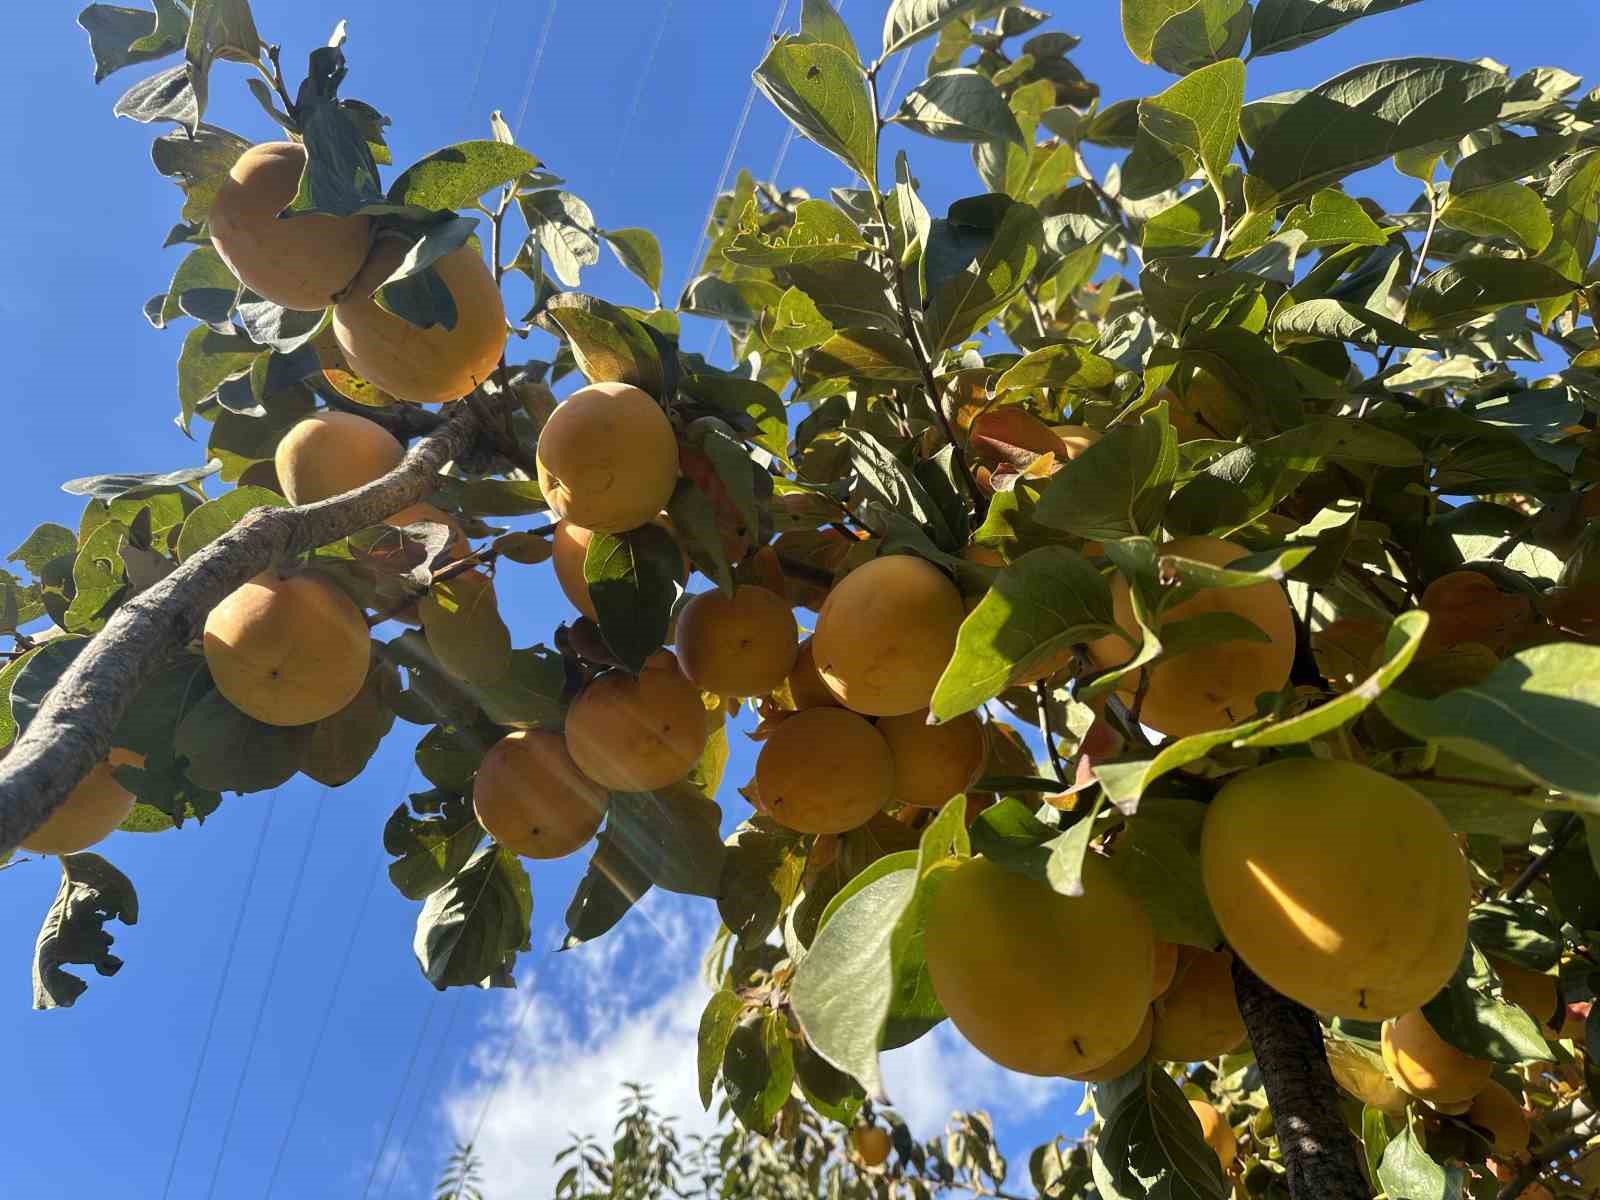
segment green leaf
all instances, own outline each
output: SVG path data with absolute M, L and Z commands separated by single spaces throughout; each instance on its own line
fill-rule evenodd
M 180 403 L 179 425 L 186 433 L 200 402 L 216 392 L 220 385 L 230 377 L 250 367 L 262 350 L 246 337 L 219 333 L 206 325 L 199 325 L 186 335 L 178 360 L 178 392 Z
M 436 814 L 425 816 L 413 815 L 410 805 L 401 804 L 387 821 L 382 834 L 385 852 L 396 859 L 388 865 L 388 874 L 395 888 L 408 899 L 421 900 L 449 884 L 465 865 L 486 835 L 476 819 L 470 802 L 460 797 L 445 795 Z
M 185 770 L 190 781 L 201 788 L 216 792 L 254 793 L 276 789 L 295 775 L 309 751 L 315 726 L 282 727 L 264 724 L 239 711 L 216 691 L 210 691 L 186 712 L 173 734 L 173 752 L 188 760 Z
M 1508 307 L 1520 308 L 1533 302 L 1569 296 L 1578 286 L 1573 280 L 1563 277 L 1543 262 L 1521 259 L 1486 257 L 1465 259 L 1442 267 L 1424 278 L 1410 294 L 1404 323 L 1413 330 L 1428 331 L 1451 328 Z
M 798 893 L 805 866 L 805 848 L 799 837 L 783 830 L 745 824 L 726 840 L 727 850 L 716 900 L 722 923 L 742 945 L 755 945 L 769 936 Z
M 443 211 L 468 207 L 491 190 L 508 184 L 540 165 L 538 159 L 518 147 L 491 140 L 471 140 L 441 148 L 410 166 L 392 182 L 386 197 L 389 203 Z
M 1564 278 L 1581 279 L 1594 255 L 1596 243 L 1596 201 L 1600 194 L 1600 148 L 1590 148 L 1573 155 L 1562 162 L 1552 174 L 1547 187 L 1548 201 L 1554 224 L 1553 236 L 1541 255 L 1541 260 Z M 1566 303 L 1563 296 L 1545 301 L 1539 305 L 1540 319 L 1548 324 Z
M 720 812 L 716 805 L 692 787 L 682 785 L 652 793 L 612 793 L 607 829 L 619 852 L 635 865 L 642 875 L 669 892 L 691 895 L 716 897 L 727 851 L 720 834 Z
M 138 900 L 134 887 L 125 875 L 100 856 L 92 853 L 77 853 L 60 856 L 62 878 L 54 899 L 41 926 L 36 942 L 33 966 L 33 1006 L 37 1011 L 72 1006 L 88 986 L 82 979 L 62 969 L 68 965 L 92 966 L 101 977 L 114 976 L 123 966 L 122 960 L 109 952 L 114 940 L 104 927 L 113 919 L 130 926 L 138 922 Z
M 704 1108 L 709 1112 L 714 1096 L 714 1086 L 744 1006 L 743 1000 L 731 990 L 716 991 L 707 1003 L 700 1021 L 697 1040 L 697 1060 L 700 1097 Z
M 620 309 L 596 298 L 568 293 L 552 297 L 537 319 L 540 325 L 568 341 L 579 368 L 591 382 L 618 381 L 632 384 L 654 395 L 659 395 L 664 387 L 664 375 L 660 355 L 653 340 L 642 324 Z
M 899 328 L 897 311 L 889 295 L 887 282 L 880 273 L 865 263 L 840 260 L 829 260 L 776 268 L 773 272 L 778 283 L 785 287 L 795 287 L 810 297 L 823 317 L 836 327 L 864 326 L 893 331 Z
M 1251 56 L 1259 56 L 1291 50 L 1326 36 L 1363 17 L 1393 11 L 1417 2 L 1417 0 L 1258 0 L 1251 31 Z
M 768 343 L 781 350 L 795 354 L 820 345 L 833 335 L 834 328 L 821 313 L 812 299 L 799 289 L 791 287 L 786 290 L 777 307 L 763 314 L 761 325 L 762 335 Z M 783 456 L 787 441 L 787 426 L 785 425 L 781 448 L 776 452 Z
M 1514 181 L 1506 181 L 1463 193 L 1452 192 L 1440 211 L 1439 219 L 1447 226 L 1476 236 L 1509 239 L 1518 243 L 1531 254 L 1538 254 L 1547 246 L 1553 235 L 1553 224 L 1543 201 L 1532 188 Z
M 1086 538 L 1106 540 L 1138 535 L 1152 530 L 1161 518 L 1177 468 L 1177 443 L 1163 403 L 1145 411 L 1139 422 L 1117 425 L 1076 459 L 1069 461 L 1044 487 L 1033 516 L 1042 524 Z
M 510 656 L 510 667 L 506 674 L 493 681 L 476 683 L 472 694 L 485 716 L 496 724 L 519 728 L 556 728 L 563 722 L 565 710 L 562 697 L 565 681 L 565 670 L 559 655 L 540 646 L 513 650 Z
M 1126 44 L 1136 58 L 1145 63 L 1153 62 L 1152 53 L 1157 32 L 1175 16 L 1194 5 L 1195 0 L 1121 0 L 1121 25 Z
M 792 223 L 777 230 L 764 231 L 755 202 L 751 202 L 740 219 L 738 229 L 722 252 L 732 263 L 753 267 L 773 267 L 838 259 L 853 260 L 870 249 L 857 226 L 838 207 L 824 200 L 803 200 L 796 208 Z
M 1117 369 L 1115 364 L 1081 346 L 1067 343 L 1044 346 L 1027 354 L 1003 373 L 993 386 L 996 393 L 1017 389 L 1070 388 L 1092 390 L 1107 387 L 1115 380 Z
M 858 1080 L 871 1095 L 882 1097 L 884 1088 L 878 1061 L 880 1038 L 894 990 L 891 945 L 897 923 L 910 905 L 917 889 L 918 871 L 903 868 L 884 875 L 850 897 L 821 929 L 795 972 L 789 993 L 793 1009 L 809 1044 L 827 1061 Z
M 667 511 L 674 531 L 694 565 L 716 584 L 724 593 L 732 595 L 733 576 L 726 549 L 718 527 L 715 507 L 703 491 L 687 479 L 680 479 L 669 502 Z
M 401 690 L 398 674 L 392 664 L 375 659 L 361 692 L 345 708 L 315 724 L 310 747 L 301 768 L 306 776 L 327 787 L 338 788 L 356 780 L 364 771 L 394 723 L 393 699 Z
M 925 323 L 934 351 L 956 345 L 996 317 L 1020 290 L 1037 263 L 1043 239 L 1043 224 L 1036 209 L 1001 196 L 992 195 L 952 204 L 946 219 L 933 224 L 924 261 L 925 289 L 929 297 Z M 942 239 L 958 238 L 966 244 L 956 269 L 940 277 L 936 285 L 929 262 Z
M 424 977 L 440 991 L 453 986 L 514 986 L 512 974 L 518 952 L 529 948 L 533 895 L 526 871 L 515 854 L 492 843 L 479 849 L 450 883 L 429 895 L 418 915 L 413 948 Z
M 1273 722 L 1256 732 L 1239 737 L 1235 745 L 1247 747 L 1283 746 L 1303 743 L 1348 723 L 1369 707 L 1398 680 L 1413 660 L 1427 628 L 1428 615 L 1420 610 L 1412 610 L 1397 616 L 1386 636 L 1381 665 L 1359 684 L 1332 700 L 1286 720 Z
M 883 30 L 883 58 L 937 31 L 946 23 L 983 8 L 992 7 L 992 0 L 893 0 L 886 14 Z
M 1043 546 L 1027 552 L 1002 569 L 979 604 L 961 625 L 955 650 L 936 687 L 929 706 L 936 719 L 947 720 L 977 708 L 1028 675 L 1070 656 L 1073 645 L 1110 632 L 1115 626 L 1109 589 L 1097 570 L 1078 554 L 1062 546 Z
M 1238 55 L 1249 34 L 1252 11 L 1248 0 L 1196 0 L 1164 21 L 1156 32 L 1151 46 L 1150 55 L 1155 64 L 1174 74 L 1184 75 L 1212 64 Z
M 191 129 L 198 127 L 200 112 L 190 80 L 188 66 L 181 65 L 163 71 L 133 85 L 118 100 L 113 108 L 113 114 L 144 123 L 170 120 Z
M 1502 128 L 1502 139 L 1462 158 L 1453 169 L 1450 179 L 1450 194 L 1457 196 L 1504 182 L 1518 180 L 1541 171 L 1572 148 L 1572 139 L 1565 133 L 1546 133 L 1525 137 L 1511 136 Z
M 801 33 L 818 41 L 833 45 L 844 51 L 855 61 L 859 63 L 859 54 L 847 25 L 829 0 L 804 0 L 801 16 Z
M 1377 1177 L 1386 1195 L 1407 1200 L 1458 1200 L 1462 1193 L 1460 1168 L 1451 1168 L 1448 1172 L 1430 1157 L 1408 1123 L 1388 1144 L 1378 1167 Z
M 146 316 L 156 328 L 164 328 L 167 323 L 187 313 L 214 312 L 221 307 L 224 321 L 240 288 L 239 282 L 211 245 L 196 247 L 187 255 L 174 274 L 167 293 L 157 309 L 154 298 L 146 312 Z
M 1254 140 L 1255 151 L 1245 185 L 1250 209 L 1260 211 L 1297 198 L 1398 153 L 1436 141 L 1457 138 L 1495 121 L 1507 84 L 1505 76 L 1478 64 L 1431 58 L 1401 58 L 1354 67 L 1292 100 Z
M 1293 208 L 1284 219 L 1279 235 L 1297 232 L 1305 235 L 1302 250 L 1350 244 L 1380 246 L 1387 242 L 1384 233 L 1357 201 L 1343 192 L 1329 188 L 1317 191 L 1306 202 Z
M 36 527 L 24 542 L 8 555 L 6 561 L 20 563 L 34 577 L 41 577 L 49 563 L 65 555 L 74 554 L 77 548 L 77 540 L 71 530 L 53 523 L 45 523 Z
M 778 39 L 754 74 L 756 85 L 800 132 L 855 170 L 869 185 L 876 186 L 877 121 L 860 65 L 845 51 L 829 43 L 791 36 Z
M 784 1024 L 786 1020 L 783 1014 L 770 1010 L 754 1010 L 736 1025 L 729 1038 L 722 1066 L 722 1075 L 729 1107 L 738 1121 L 750 1132 L 760 1135 L 770 1133 L 773 1122 L 788 1096 L 794 1077 L 793 1055 Z
M 962 68 L 936 73 L 917 86 L 904 98 L 893 122 L 937 139 L 967 143 L 1002 141 L 1024 145 L 1022 132 L 1005 98 L 989 79 L 975 70 Z
M 189 126 L 193 132 L 207 104 L 209 70 L 216 59 L 252 63 L 260 60 L 262 47 L 247 0 L 194 0 L 185 49 L 189 80 L 195 99 L 195 114 Z
M 1189 255 L 1205 247 L 1216 235 L 1220 226 L 1221 207 L 1217 194 L 1207 186 L 1193 190 L 1182 199 L 1170 205 L 1145 221 L 1141 231 L 1141 246 L 1147 259 L 1170 255 Z M 1237 168 L 1229 167 L 1230 177 L 1237 174 Z
M 1384 346 L 1425 347 L 1427 341 L 1405 326 L 1381 314 L 1348 301 L 1324 298 L 1305 301 L 1280 309 L 1271 322 L 1274 342 L 1277 347 L 1322 341 L 1345 341 L 1371 350 Z
M 1147 1064 L 1140 1069 L 1140 1078 L 1108 1115 L 1090 1159 L 1096 1187 L 1107 1200 L 1140 1200 L 1158 1195 L 1173 1200 L 1224 1200 L 1232 1194 L 1218 1159 L 1202 1137 L 1200 1123 L 1183 1092 L 1159 1065 Z M 1099 1085 L 1096 1092 L 1107 1091 L 1106 1085 Z
M 610 931 L 652 887 L 652 883 L 620 849 L 608 830 L 598 835 L 588 870 L 580 881 L 565 915 L 567 934 L 561 949 L 569 949 L 595 939 Z
M 1200 835 L 1207 808 L 1197 801 L 1174 798 L 1149 798 L 1140 807 L 1137 815 L 1130 818 L 1109 862 L 1113 872 L 1129 887 L 1150 917 L 1156 936 L 1165 941 L 1211 949 L 1223 939 L 1202 884 L 1200 868 Z
M 629 670 L 637 672 L 666 639 L 676 596 L 683 555 L 671 535 L 659 526 L 648 524 L 622 534 L 594 533 L 587 549 L 584 567 L 585 577 L 605 642 Z
M 16 660 L 19 665 L 10 677 L 8 702 L 11 717 L 19 733 L 27 728 L 50 691 L 89 641 L 87 637 L 54 637 Z
M 659 303 L 662 278 L 662 256 L 658 240 L 648 229 L 631 227 L 600 232 L 621 264 L 628 270 L 646 284 Z
M 1471 941 L 1487 955 L 1506 960 L 1534 971 L 1544 972 L 1556 966 L 1560 959 L 1563 947 L 1559 922 L 1541 905 L 1525 896 L 1515 900 L 1492 899 L 1479 902 L 1471 911 L 1469 926 Z
M 581 270 L 600 262 L 600 240 L 593 214 L 587 203 L 572 193 L 557 189 L 545 189 L 519 195 L 519 204 L 533 237 L 549 257 L 554 273 L 565 287 L 579 286 Z
M 92 633 L 100 629 L 109 617 L 112 608 L 126 586 L 126 571 L 121 554 L 129 528 L 118 522 L 108 520 L 93 530 L 80 545 L 73 567 L 74 594 L 62 622 L 67 629 L 77 633 Z
M 1124 193 L 1131 198 L 1142 198 L 1178 184 L 1199 169 L 1220 197 L 1224 195 L 1223 178 L 1238 135 L 1245 74 L 1243 62 L 1230 58 L 1193 72 L 1158 95 L 1139 101 L 1139 137 L 1134 150 L 1124 165 Z
M 510 633 L 499 611 L 494 580 L 490 576 L 470 571 L 446 580 L 435 580 L 427 594 L 416 605 L 429 646 L 442 667 L 460 681 L 472 685 L 497 681 L 510 671 L 512 645 Z
M 1591 812 L 1600 812 L 1600 755 L 1593 733 L 1600 715 L 1600 647 L 1558 642 L 1525 649 L 1502 661 L 1481 683 L 1456 689 L 1434 699 L 1425 699 L 1391 688 L 1378 702 L 1385 716 L 1410 735 L 1508 774 L 1563 793 Z
M 186 23 L 187 15 L 169 0 L 163 0 L 160 25 L 156 13 L 114 5 L 96 3 L 88 6 L 78 16 L 77 23 L 88 35 L 95 64 L 94 80 L 97 84 L 114 72 L 128 66 L 156 60 L 183 48 L 187 33 L 182 24 L 175 24 L 171 14 L 175 11 Z
M 372 149 L 352 113 L 333 99 L 314 94 L 300 104 L 300 120 L 307 153 L 307 164 L 296 195 L 285 212 L 298 213 L 314 212 L 348 217 L 359 212 L 382 214 L 397 209 L 384 198 Z M 402 212 L 415 216 L 424 211 L 401 208 Z
M 1448 985 L 1421 1009 L 1428 1022 L 1445 1041 L 1475 1058 L 1511 1065 L 1549 1061 L 1552 1052 L 1540 1034 L 1538 1022 L 1520 1007 L 1500 999 L 1495 993 L 1496 980 L 1488 962 L 1480 950 L 1469 942 L 1464 952 L 1460 967 Z
M 831 336 L 807 356 L 805 371 L 808 378 L 824 380 L 839 379 L 857 379 L 887 382 L 913 382 L 922 380 L 921 369 L 915 355 L 903 337 L 889 331 L 867 328 L 844 329 Z
M 177 540 L 176 549 L 179 560 L 185 561 L 230 530 L 252 510 L 262 507 L 287 507 L 289 502 L 276 492 L 252 484 L 236 488 L 198 506 L 185 519 Z

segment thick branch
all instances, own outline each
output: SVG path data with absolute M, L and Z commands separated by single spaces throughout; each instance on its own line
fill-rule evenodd
M 1363 1172 L 1358 1148 L 1339 1111 L 1337 1087 L 1327 1063 L 1321 1027 L 1314 1013 L 1271 989 L 1237 958 L 1232 969 L 1238 1003 L 1262 1077 L 1275 1124 L 1293 1200 L 1369 1200 L 1373 1194 Z
M 414 444 L 398 467 L 385 477 L 346 495 L 307 506 L 255 509 L 226 534 L 182 564 L 163 580 L 128 601 L 87 645 L 47 697 L 28 728 L 0 764 L 0 856 L 14 849 L 52 814 L 76 786 L 109 752 L 113 732 L 138 691 L 167 660 L 197 635 L 208 612 L 239 585 L 275 564 L 379 523 L 433 491 L 435 473 L 470 447 L 481 431 L 481 412 L 474 406 L 461 403 L 435 432 Z

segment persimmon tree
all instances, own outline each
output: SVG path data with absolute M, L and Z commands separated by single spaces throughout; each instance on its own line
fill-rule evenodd
M 1089 1082 L 1089 1130 L 1032 1156 L 1033 1185 L 1048 1197 L 1524 1197 L 1593 1195 L 1593 1064 L 1600 725 L 1600 344 L 1595 331 L 1600 95 L 1563 70 L 1417 57 L 1366 64 L 1295 91 L 1249 98 L 1249 66 L 1404 4 L 1382 0 L 1123 0 L 1126 49 L 1175 77 L 1158 95 L 1106 104 L 1041 11 L 982 0 L 892 0 L 875 54 L 818 0 L 754 70 L 761 92 L 858 179 L 822 198 L 743 175 L 714 208 L 705 260 L 674 308 L 662 305 L 660 245 L 643 229 L 609 229 L 495 118 L 490 132 L 391 173 L 380 109 L 348 97 L 342 25 L 294 87 L 243 0 L 160 0 L 154 12 L 97 4 L 82 12 L 98 76 L 181 55 L 123 93 L 115 112 L 157 126 L 153 164 L 180 187 L 177 271 L 144 311 L 158 330 L 180 325 L 178 425 L 205 450 L 167 474 L 80 478 L 78 526 L 40 525 L 0 574 L 0 627 L 16 640 L 0 672 L 0 851 L 60 855 L 62 878 L 33 966 L 38 1007 L 69 1006 L 87 985 L 64 967 L 117 971 L 107 924 L 137 917 L 131 880 L 89 847 L 114 829 L 155 835 L 297 775 L 346 786 L 402 721 L 427 784 L 381 830 L 395 887 L 420 904 L 414 954 L 433 986 L 507 985 L 528 939 L 537 861 L 589 848 L 592 863 L 565 915 L 570 946 L 606 935 L 651 887 L 708 898 L 721 916 L 698 1062 L 703 1099 L 781 1143 L 811 1121 L 854 1127 L 883 1092 L 878 1057 L 944 1022 L 1009 1069 Z M 969 147 L 977 193 L 931 214 L 907 155 L 879 151 L 888 126 Z M 502 572 L 552 569 L 576 612 L 555 630 L 512 629 L 495 601 Z M 215 64 L 244 64 L 270 140 L 256 143 L 204 120 Z M 751 710 L 761 748 L 753 781 L 724 787 L 729 717 Z M 576 290 L 606 247 L 641 281 L 641 295 L 604 301 Z M 680 348 L 683 314 L 727 323 L 732 369 Z M 886 63 L 931 46 L 927 74 L 902 99 L 879 94 Z M 919 1195 L 915 1171 L 890 1158 L 875 1194 Z M 1413 197 L 1403 208 L 1364 196 L 1374 166 Z M 531 283 L 531 311 L 504 312 L 507 276 Z

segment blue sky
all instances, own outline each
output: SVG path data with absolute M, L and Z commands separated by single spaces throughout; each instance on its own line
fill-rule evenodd
M 665 1104 L 694 1121 L 692 1043 L 702 999 L 693 975 L 712 918 L 709 905 L 656 896 L 603 943 L 557 957 L 562 913 L 587 856 L 535 868 L 535 951 L 524 959 L 525 992 L 435 994 L 421 979 L 409 951 L 415 908 L 380 879 L 379 829 L 410 784 L 411 728 L 401 724 L 363 780 L 332 793 L 301 779 L 274 794 L 231 799 L 206 825 L 152 838 L 118 834 L 103 849 L 140 888 L 140 925 L 115 931 L 126 966 L 115 980 L 97 979 L 73 1011 L 30 1013 L 28 965 L 39 920 L 56 886 L 54 867 L 34 862 L 0 875 L 0 1039 L 12 1081 L 0 1105 L 11 1141 L 6 1190 L 41 1200 L 84 1195 L 160 1197 L 172 1170 L 172 1197 L 262 1197 L 281 1152 L 273 1195 L 361 1196 L 421 1197 L 451 1141 L 482 1127 L 490 1197 L 549 1195 L 549 1160 L 571 1127 L 605 1132 L 621 1078 L 651 1080 Z M 779 0 L 343 0 L 255 0 L 258 25 L 296 67 L 341 17 L 349 19 L 352 74 L 344 90 L 390 113 L 396 164 L 485 131 L 491 108 L 514 120 L 528 95 L 521 141 L 590 202 L 603 226 L 650 226 L 663 240 L 668 297 L 677 294 Z M 172 423 L 178 331 L 153 332 L 139 313 L 144 298 L 164 288 L 179 252 L 159 250 L 180 195 L 148 166 L 151 130 L 112 118 L 110 107 L 137 67 L 96 88 L 71 5 L 18 5 L 8 16 L 8 60 L 0 77 L 5 146 L 15 173 L 4 197 L 8 252 L 0 263 L 0 339 L 8 374 L 0 554 L 45 520 L 74 524 L 81 506 L 56 485 L 88 472 L 164 470 L 199 461 Z M 1359 61 L 1410 54 L 1498 58 L 1517 72 L 1536 65 L 1593 66 L 1600 34 L 1569 0 L 1505 5 L 1494 0 L 1432 0 L 1250 66 L 1248 96 L 1315 82 Z M 995 1110 L 1020 1170 L 1026 1148 L 1073 1123 L 1078 1093 L 989 1068 L 945 1033 L 892 1057 L 894 1097 L 926 1137 L 956 1102 Z M 1061 27 L 1085 38 L 1075 58 L 1110 100 L 1160 91 L 1170 77 L 1135 63 L 1122 44 L 1114 0 L 1058 4 Z M 964 149 L 891 134 L 884 161 L 907 144 L 933 211 L 978 188 Z M 544 639 L 568 613 L 546 569 L 520 569 L 503 592 L 521 642 Z M 221 64 L 214 73 L 212 119 L 263 141 L 274 131 L 243 90 L 241 69 Z M 782 118 L 758 98 L 736 147 L 735 164 L 765 176 L 783 144 Z M 839 163 L 796 141 L 780 179 L 818 192 L 847 180 Z M 609 259 L 584 277 L 585 291 L 645 304 L 645 291 Z M 862 46 L 875 46 L 886 0 L 846 0 L 843 10 Z M 204 1063 L 200 1056 L 229 949 L 234 953 Z M 749 746 L 738 736 L 730 783 L 749 775 Z M 690 321 L 685 347 L 704 350 L 713 329 Z M 1375 186 L 1390 204 L 1411 199 L 1390 175 Z M 744 808 L 729 788 L 730 824 Z M 177 1146 L 192 1087 L 192 1119 Z

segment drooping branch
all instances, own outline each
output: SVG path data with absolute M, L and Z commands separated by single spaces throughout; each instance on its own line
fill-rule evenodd
M 1320 1022 L 1311 1011 L 1270 988 L 1237 958 L 1233 967 L 1235 989 L 1244 1023 L 1259 1067 L 1275 1123 L 1291 1196 L 1296 1200 L 1370 1200 L 1373 1194 L 1362 1169 L 1358 1146 L 1339 1112 L 1337 1087 L 1327 1062 Z
M 197 636 L 209 611 L 235 588 L 276 563 L 375 525 L 431 492 L 437 471 L 466 452 L 482 433 L 483 408 L 463 403 L 432 433 L 413 444 L 400 464 L 385 477 L 340 497 L 305 506 L 258 509 L 152 587 L 127 601 L 89 642 L 49 694 L 31 723 L 0 764 L 0 856 L 14 849 L 59 807 L 72 790 L 108 753 L 114 731 L 138 691 L 170 657 Z

